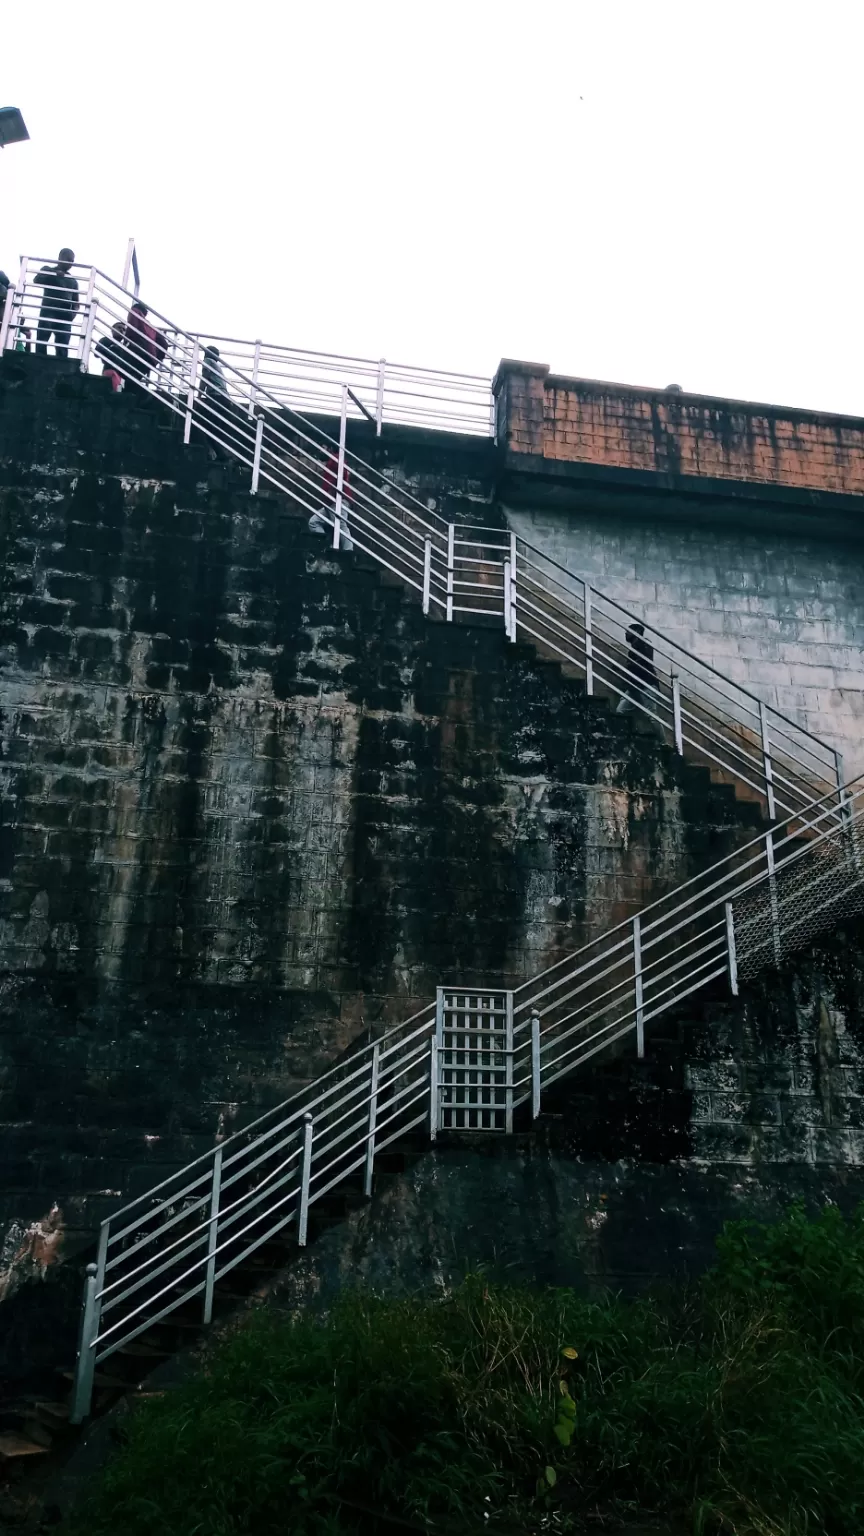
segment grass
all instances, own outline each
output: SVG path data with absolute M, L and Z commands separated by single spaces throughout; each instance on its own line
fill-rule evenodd
M 372 1528 L 358 1504 L 412 1525 L 447 1532 L 530 1533 L 579 1531 L 601 1516 L 610 1521 L 654 1515 L 678 1519 L 686 1531 L 744 1536 L 852 1536 L 864 1529 L 864 1211 L 847 1220 L 830 1208 L 814 1221 L 795 1207 L 775 1226 L 733 1224 L 720 1239 L 715 1267 L 693 1292 L 627 1302 L 612 1296 L 594 1301 L 572 1291 L 505 1288 L 475 1276 L 441 1299 L 391 1300 L 347 1294 L 326 1322 L 288 1322 L 262 1310 L 216 1352 L 205 1372 L 136 1413 L 127 1443 L 102 1476 L 72 1528 L 82 1536 L 277 1536 L 358 1536 Z

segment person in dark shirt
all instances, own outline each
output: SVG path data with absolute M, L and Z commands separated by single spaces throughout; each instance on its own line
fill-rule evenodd
M 656 696 L 658 679 L 654 661 L 653 647 L 645 637 L 644 625 L 636 620 L 627 628 L 626 691 L 619 701 L 616 713 L 622 715 L 638 711 L 649 718 L 663 736 L 662 726 L 655 718 L 659 702 Z
M 67 357 L 73 319 L 79 307 L 78 298 L 78 281 L 70 274 L 70 268 L 75 259 L 72 249 L 65 248 L 60 251 L 56 266 L 44 266 L 35 276 L 34 283 L 45 289 L 40 311 L 37 329 L 36 348 L 37 353 L 47 354 L 47 345 L 53 334 L 56 356 Z
M 124 368 L 128 366 L 128 354 L 125 347 L 126 327 L 122 321 L 117 321 L 112 328 L 111 335 L 100 340 L 95 349 L 96 355 L 103 361 L 103 377 L 109 378 L 113 392 L 118 392 L 122 389 L 124 380 Z
M 203 402 L 210 398 L 214 404 L 221 400 L 226 402 L 229 398 L 229 392 L 218 349 L 211 344 L 205 348 L 203 355 L 200 394 L 200 400 Z

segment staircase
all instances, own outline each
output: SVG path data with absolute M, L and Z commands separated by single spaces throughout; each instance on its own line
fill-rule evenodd
M 844 917 L 864 910 L 863 788 L 843 785 L 842 763 L 834 750 L 646 625 L 658 675 L 648 684 L 635 668 L 626 632 L 636 617 L 505 528 L 448 524 L 346 449 L 348 386 L 342 390 L 338 441 L 270 396 L 260 383 L 229 367 L 218 384 L 198 339 L 150 311 L 166 339 L 165 351 L 151 352 L 141 335 L 121 330 L 133 298 L 95 268 L 78 269 L 84 297 L 73 340 L 83 372 L 90 368 L 98 342 L 110 340 L 112 366 L 182 420 L 187 444 L 195 430 L 248 470 L 253 495 L 263 480 L 327 523 L 336 549 L 348 534 L 355 547 L 416 594 L 430 620 L 500 624 L 508 643 L 523 639 L 612 703 L 624 697 L 681 754 L 762 807 L 769 826 L 742 848 L 522 986 L 494 991 L 439 986 L 436 1000 L 374 1042 L 355 1051 L 314 1084 L 122 1209 L 101 1226 L 95 1262 L 88 1269 L 70 1422 L 79 1423 L 90 1411 L 94 1388 L 111 1380 L 104 1364 L 119 1354 L 159 1357 L 161 1337 L 190 1318 L 207 1325 L 229 1275 L 240 1275 L 288 1234 L 303 1247 L 313 1214 L 347 1193 L 369 1199 L 384 1158 L 411 1138 L 434 1139 L 441 1132 L 510 1132 L 519 1116 L 538 1116 L 544 1087 L 633 1038 L 641 1056 L 652 1022 L 680 1001 L 725 977 L 731 989 L 783 959 Z M 38 263 L 27 257 L 0 323 L 0 352 L 13 349 L 24 325 L 34 329 L 44 290 L 32 283 Z
M 75 266 L 83 302 L 73 325 L 71 348 L 83 371 L 106 360 L 96 349 L 107 343 L 114 369 L 182 420 L 187 444 L 194 430 L 248 470 L 253 495 L 264 480 L 309 514 L 319 513 L 337 549 L 349 530 L 353 545 L 415 593 L 430 619 L 501 625 L 510 642 L 522 638 L 584 680 L 587 691 L 618 700 L 627 695 L 636 711 L 651 718 L 674 748 L 761 804 L 769 820 L 787 816 L 844 782 L 840 756 L 811 734 L 648 625 L 644 632 L 654 651 L 657 681 L 646 684 L 633 669 L 627 630 L 639 618 L 506 528 L 450 524 L 346 448 L 348 405 L 371 415 L 346 384 L 342 389 L 338 440 L 288 407 L 260 382 L 226 363 L 217 374 L 200 337 L 186 332 L 151 309 L 147 319 L 162 338 L 159 346 L 127 324 L 133 297 L 94 267 Z M 33 281 L 43 261 L 26 257 L 0 320 L 0 353 L 14 351 L 26 329 L 34 335 L 46 288 Z

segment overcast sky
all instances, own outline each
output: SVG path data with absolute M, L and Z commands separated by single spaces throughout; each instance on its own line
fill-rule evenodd
M 146 4 L 42 1 L 4 16 L 0 99 L 22 109 L 33 140 L 0 153 L 0 266 L 13 273 L 20 252 L 54 255 L 61 244 L 120 278 L 128 235 L 137 236 L 143 296 L 185 328 L 491 375 L 502 355 L 546 362 L 559 372 L 864 414 L 861 229 L 864 7 L 859 0 L 653 0 L 251 0 L 231 6 L 206 0 L 146 0 Z

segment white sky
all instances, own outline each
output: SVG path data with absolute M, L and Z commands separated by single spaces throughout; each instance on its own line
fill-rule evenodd
M 411 0 L 136 0 L 43 0 L 4 16 L 0 98 L 23 111 L 33 141 L 0 152 L 0 266 L 13 275 L 19 253 L 53 256 L 63 243 L 119 279 L 129 234 L 137 237 L 144 298 L 186 328 L 491 375 L 501 355 L 546 362 L 559 372 L 864 414 L 861 304 L 864 5 L 856 0 Z

